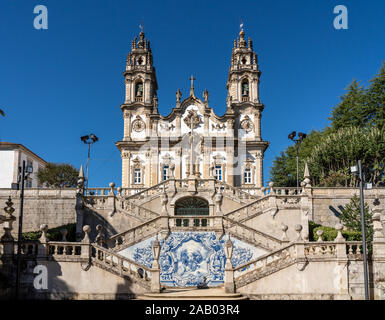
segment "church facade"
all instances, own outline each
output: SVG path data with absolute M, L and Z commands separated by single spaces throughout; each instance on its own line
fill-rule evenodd
M 268 144 L 261 136 L 261 117 L 264 107 L 259 98 L 260 72 L 251 39 L 246 41 L 243 29 L 234 42 L 227 83 L 228 94 L 226 113 L 219 117 L 209 105 L 209 93 L 204 91 L 202 100 L 196 97 L 192 75 L 189 96 L 182 100 L 180 89 L 176 93 L 176 104 L 167 116 L 159 115 L 157 93 L 158 87 L 150 44 L 142 31 L 132 42 L 124 73 L 126 96 L 121 108 L 124 122 L 123 140 L 116 142 L 122 157 L 122 184 L 118 187 L 112 182 L 106 188 L 87 188 L 82 167 L 76 190 L 29 189 L 25 191 L 25 222 L 33 219 L 32 231 L 40 224 L 40 240 L 21 240 L 20 256 L 22 268 L 20 275 L 20 294 L 27 298 L 50 299 L 337 299 L 364 299 L 363 245 L 361 241 L 347 241 L 342 234 L 344 228 L 336 214 L 359 190 L 352 188 L 322 188 L 312 187 L 307 164 L 300 187 L 276 187 L 272 181 L 263 187 L 263 156 Z M 0 198 L 6 205 L 0 219 L 4 231 L 0 238 L 0 299 L 14 295 L 17 251 L 16 229 L 13 224 L 18 220 L 20 190 L 0 189 Z M 364 192 L 372 214 L 374 235 L 370 244 L 369 283 L 372 299 L 385 299 L 385 189 L 377 187 Z M 76 241 L 67 241 L 68 230 L 61 229 L 61 242 L 49 239 L 48 228 L 62 227 L 71 221 L 71 213 L 76 223 Z M 311 222 L 335 228 L 336 238 L 326 241 L 322 229 L 314 233 L 310 228 Z M 35 286 L 35 267 L 47 269 L 47 287 Z M 196 291 L 203 287 L 210 289 Z
M 259 99 L 259 86 L 261 73 L 259 69 L 257 55 L 253 50 L 252 39 L 245 40 L 245 33 L 242 29 L 234 43 L 227 82 L 227 108 L 225 114 L 219 116 L 209 105 L 209 95 L 207 88 L 203 93 L 203 101 L 197 97 L 194 90 L 194 79 L 191 75 L 190 95 L 183 100 L 180 89 L 176 92 L 176 103 L 168 115 L 163 116 L 159 113 L 157 93 L 158 86 L 150 43 L 142 32 L 131 42 L 131 51 L 128 55 L 124 73 L 125 89 L 125 100 L 121 107 L 123 114 L 124 128 L 123 139 L 116 144 L 121 153 L 122 163 L 122 188 L 147 188 L 166 180 L 172 175 L 177 179 L 183 179 L 193 176 L 202 179 L 207 179 L 211 176 L 232 186 L 252 189 L 263 187 L 263 156 L 268 144 L 261 136 L 261 119 L 264 106 Z

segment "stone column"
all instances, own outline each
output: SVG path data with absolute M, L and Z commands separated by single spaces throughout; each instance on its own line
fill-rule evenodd
M 127 188 L 131 186 L 130 177 L 130 161 L 131 153 L 127 151 L 122 150 L 121 154 L 122 162 L 122 186 L 123 188 Z
M 91 241 L 89 235 L 91 229 L 89 225 L 85 225 L 83 228 L 83 230 L 85 233 L 85 235 L 82 241 L 81 252 L 81 258 L 90 260 L 92 252 L 91 247 Z
M 181 135 L 181 117 L 180 113 L 177 113 L 176 116 L 176 134 L 179 138 Z
M 131 140 L 131 112 L 127 111 L 125 111 L 123 116 L 124 120 L 124 139 L 122 140 Z
M 208 179 L 210 176 L 210 148 L 207 144 L 208 142 L 206 137 L 204 142 L 203 159 L 203 174 L 202 178 L 204 179 Z
M 336 274 L 337 279 L 335 279 L 334 283 L 337 284 L 337 288 L 335 288 L 338 293 L 336 294 L 335 299 L 337 300 L 341 299 L 344 300 L 349 298 L 348 281 L 348 269 L 347 265 L 348 263 L 348 259 L 346 251 L 346 241 L 342 234 L 343 226 L 340 222 L 334 227 L 338 232 L 336 239 L 334 240 L 336 244 L 337 266 L 337 276 Z
M 210 114 L 209 112 L 205 112 L 204 117 L 204 135 L 205 137 L 209 136 L 209 120 Z
M 256 174 L 255 181 L 255 187 L 258 189 L 262 187 L 263 187 L 263 152 L 260 150 L 259 150 L 255 153 L 254 157 L 255 157 Z
M 145 155 L 146 156 L 145 165 L 144 179 L 145 187 L 149 188 L 151 185 L 151 151 L 147 151 Z
M 132 81 L 130 79 L 126 79 L 125 86 L 125 91 L 126 89 L 125 96 L 125 102 L 127 103 L 131 102 L 131 93 Z
M 234 149 L 230 146 L 231 147 L 226 147 L 227 163 L 227 183 L 232 186 L 234 186 Z
M 178 148 L 175 153 L 176 154 L 175 165 L 175 179 L 182 179 L 182 157 L 181 159 L 182 153 L 182 149 L 180 148 Z
M 150 116 L 149 114 L 145 114 L 146 120 L 145 118 L 146 130 L 145 128 L 146 132 L 146 139 L 149 139 L 151 132 L 151 125 Z
M 42 234 L 39 240 L 40 242 L 38 245 L 38 257 L 41 258 L 46 258 L 48 254 L 48 240 L 47 235 L 48 225 L 46 224 L 42 224 L 40 227 L 40 231 L 42 231 Z
M 255 139 L 259 141 L 261 141 L 261 120 L 262 114 L 260 110 L 257 110 L 255 114 L 254 115 L 254 129 Z
M 151 185 L 154 185 L 159 183 L 159 170 L 158 166 L 159 160 L 159 154 L 157 146 L 156 145 L 156 149 L 151 149 Z
M 385 238 L 384 229 L 382 225 L 381 220 L 380 208 L 376 207 L 373 211 L 373 226 L 374 232 L 372 246 L 373 244 L 373 256 L 372 260 L 373 266 L 373 275 L 374 297 L 375 300 L 385 300 Z
M 159 293 L 161 291 L 160 282 L 160 270 L 159 259 L 161 247 L 159 242 L 158 240 L 158 236 L 156 236 L 156 238 L 154 242 L 153 243 L 152 248 L 154 260 L 152 266 L 151 290 L 151 292 L 155 293 Z
M 233 249 L 233 245 L 231 241 L 230 236 L 228 236 L 228 238 L 225 244 L 225 251 L 226 257 L 224 286 L 225 288 L 225 292 L 228 293 L 233 293 L 235 292 L 234 273 L 233 266 L 231 262 L 232 253 Z

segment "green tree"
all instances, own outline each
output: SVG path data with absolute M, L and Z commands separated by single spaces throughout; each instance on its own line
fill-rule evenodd
M 362 159 L 367 183 L 371 182 L 377 186 L 385 184 L 385 62 L 379 72 L 370 82 L 370 86 L 366 89 L 355 80 L 349 86 L 345 95 L 341 97 L 340 103 L 332 109 L 330 126 L 320 131 L 312 131 L 299 147 L 299 176 L 302 180 L 305 161 L 308 161 L 312 185 L 330 187 L 339 186 L 354 187 L 358 185 L 356 177 L 350 174 L 349 167 L 355 165 L 358 159 Z M 290 146 L 276 158 L 270 172 L 272 181 L 278 186 L 295 186 L 296 166 L 296 150 L 294 146 Z
M 361 232 L 361 219 L 360 202 L 360 198 L 355 194 L 350 201 L 341 211 L 340 219 L 343 224 L 348 230 Z M 372 216 L 370 212 L 369 205 L 366 203 L 364 203 L 364 210 L 365 230 L 365 234 L 367 241 L 371 241 L 373 236 Z
M 1 108 L 0 111 L 0 116 L 1 114 L 4 118 L 5 117 L 5 113 Z
M 64 164 L 48 163 L 46 167 L 38 170 L 37 175 L 38 180 L 40 184 L 44 184 L 50 188 L 67 188 L 76 187 L 78 178 L 79 171 L 70 164 Z
M 385 129 L 385 62 L 383 62 L 382 66 L 378 74 L 370 81 L 370 85 L 367 91 L 366 99 L 367 99 L 368 108 L 371 112 L 370 117 L 374 125 L 380 129 L 380 130 Z
M 331 125 L 331 129 L 336 130 L 346 127 L 358 127 L 362 128 L 367 126 L 371 113 L 367 105 L 366 100 L 366 93 L 364 87 L 359 85 L 359 83 L 355 80 L 348 86 L 346 95 L 341 97 L 341 101 L 332 111 L 332 116 L 328 119 L 332 121 Z

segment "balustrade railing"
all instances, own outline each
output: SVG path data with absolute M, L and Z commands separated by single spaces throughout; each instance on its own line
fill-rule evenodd
M 136 226 L 128 230 L 115 235 L 109 238 L 106 242 L 109 248 L 114 249 L 114 251 L 122 250 L 122 249 L 147 238 L 159 232 L 159 228 L 158 228 L 157 224 L 161 217 L 158 217 L 151 220 Z
M 149 289 L 150 287 L 152 275 L 152 269 L 127 258 L 115 253 L 95 244 L 92 244 L 92 261 L 98 264 L 108 270 L 115 272 L 120 275 L 133 276 Z
M 223 217 L 223 226 L 226 232 L 232 234 L 245 241 L 255 245 L 258 245 L 269 251 L 275 250 L 280 247 L 283 243 L 282 241 L 276 238 L 257 230 L 242 224 L 227 217 Z
M 185 216 L 172 216 L 168 218 L 169 222 L 169 227 L 171 228 L 187 230 L 201 231 L 206 230 L 217 229 L 221 228 L 221 221 L 217 221 L 215 216 L 195 216 L 191 217 Z
M 54 256 L 81 256 L 82 246 L 86 245 L 87 246 L 89 244 L 83 244 L 79 242 L 55 242 L 52 241 L 48 242 L 48 254 Z

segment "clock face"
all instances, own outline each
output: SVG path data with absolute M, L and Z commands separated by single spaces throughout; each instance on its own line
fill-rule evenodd
M 137 120 L 133 121 L 132 127 L 134 131 L 139 132 L 143 131 L 145 128 L 145 123 L 140 119 L 135 119 Z

